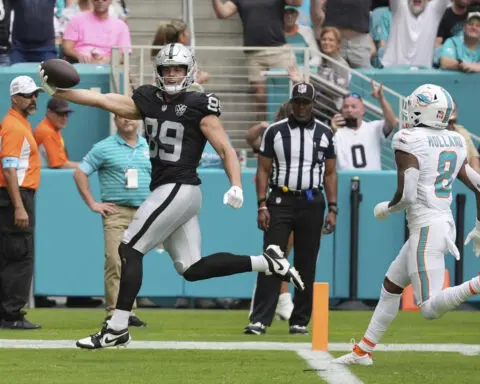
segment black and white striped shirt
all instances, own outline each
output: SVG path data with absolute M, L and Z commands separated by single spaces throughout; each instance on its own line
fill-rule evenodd
M 259 152 L 263 156 L 273 159 L 273 167 L 270 177 L 270 187 L 281 187 L 286 186 L 291 190 L 297 190 L 320 189 L 323 182 L 324 166 L 325 160 L 335 158 L 335 153 L 333 141 L 333 133 L 330 127 L 316 119 L 313 120 L 303 128 L 299 127 L 297 123 L 291 117 L 269 125 L 264 132 Z

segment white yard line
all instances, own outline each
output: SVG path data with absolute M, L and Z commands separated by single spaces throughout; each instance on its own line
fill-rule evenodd
M 330 362 L 333 358 L 328 352 L 305 350 L 297 350 L 298 355 L 307 362 L 308 365 L 316 371 L 317 375 L 330 384 L 363 384 L 346 366 L 338 364 L 330 364 Z
M 195 341 L 191 342 L 175 341 L 134 341 L 127 347 L 130 349 L 183 349 L 216 350 L 277 350 L 300 351 L 311 351 L 311 343 L 305 342 L 268 342 L 262 341 L 240 342 L 205 342 Z M 406 351 L 415 352 L 454 352 L 466 355 L 473 355 L 480 354 L 480 345 L 470 344 L 378 344 L 375 351 L 398 352 Z M 75 340 L 40 340 L 18 339 L 0 339 L 0 348 L 13 348 L 64 349 L 75 348 Z M 329 343 L 329 351 L 336 351 L 347 352 L 351 350 L 351 344 L 347 343 Z

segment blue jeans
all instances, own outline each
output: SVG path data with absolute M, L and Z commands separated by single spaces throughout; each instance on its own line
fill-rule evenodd
M 35 50 L 30 49 L 26 49 L 20 43 L 13 42 L 11 49 L 10 58 L 11 64 L 21 63 L 28 62 L 40 62 L 55 58 L 57 58 L 57 52 L 54 44 L 48 44 L 41 46 L 35 48 Z

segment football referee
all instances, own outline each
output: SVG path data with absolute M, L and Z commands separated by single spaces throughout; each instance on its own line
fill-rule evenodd
M 315 119 L 313 115 L 314 87 L 308 83 L 296 83 L 292 90 L 291 100 L 292 111 L 288 118 L 272 124 L 265 130 L 259 152 L 256 180 L 258 203 L 258 227 L 264 231 L 264 247 L 276 243 L 285 251 L 290 233 L 294 231 L 294 265 L 303 278 L 305 285 L 305 291 L 295 290 L 294 307 L 289 323 L 289 333 L 294 334 L 308 334 L 307 326 L 310 320 L 312 310 L 313 288 L 317 256 L 319 251 L 321 234 L 329 234 L 335 230 L 337 207 L 337 180 L 335 152 L 333 142 L 333 132 L 328 126 Z M 264 334 L 273 319 L 280 289 L 281 281 L 259 272 L 251 308 L 250 323 L 243 331 L 248 334 Z M 325 204 L 323 185 L 328 199 L 328 212 L 324 224 Z

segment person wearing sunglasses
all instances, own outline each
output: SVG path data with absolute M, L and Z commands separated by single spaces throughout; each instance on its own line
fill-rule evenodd
M 32 323 L 25 318 L 24 308 L 28 299 L 33 275 L 34 259 L 35 195 L 40 183 L 40 158 L 38 148 L 34 138 L 28 117 L 36 112 L 37 106 L 37 97 L 42 89 L 36 85 L 33 79 L 27 76 L 19 76 L 12 80 L 10 85 L 11 107 L 1 123 L 0 134 L 0 162 L 1 166 L 0 175 L 0 312 L 1 328 L 14 329 L 39 329 L 40 325 Z
M 109 10 L 112 0 L 93 0 L 93 11 L 81 12 L 73 17 L 67 25 L 63 36 L 62 49 L 68 61 L 75 62 L 97 64 L 109 64 L 111 60 L 111 51 L 114 46 L 121 47 L 121 51 L 123 56 L 123 50 L 132 45 L 129 28 L 125 22 L 116 18 L 110 17 Z
M 372 80 L 372 97 L 380 103 L 383 113 L 383 119 L 371 121 L 364 121 L 364 115 L 365 111 L 362 97 L 356 93 L 352 93 L 346 96 L 343 102 L 341 113 L 334 116 L 331 121 L 331 126 L 336 132 L 334 138 L 337 157 L 337 170 L 381 170 L 381 154 L 382 144 L 392 133 L 397 125 L 397 119 L 390 105 L 384 95 L 382 85 L 376 86 Z

